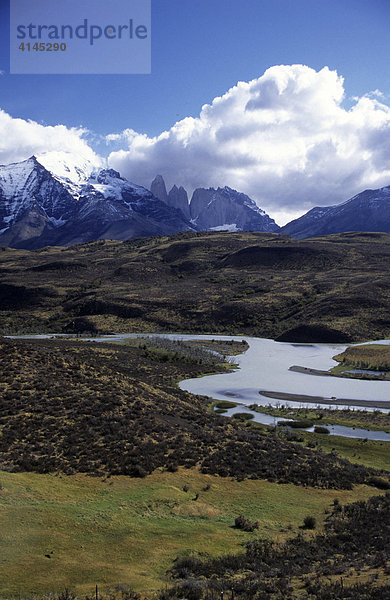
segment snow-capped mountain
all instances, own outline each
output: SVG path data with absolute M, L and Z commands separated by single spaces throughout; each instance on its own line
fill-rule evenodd
M 78 184 L 82 183 L 91 176 L 91 174 L 104 168 L 105 165 L 99 159 L 91 160 L 79 155 L 61 151 L 52 151 L 43 154 L 36 157 L 39 163 L 54 176 L 64 181 L 72 182 L 74 184 Z
M 34 156 L 22 162 L 0 167 L 0 244 L 23 248 L 37 248 L 46 245 L 68 245 L 103 238 L 108 238 L 124 240 L 133 237 L 175 233 L 181 231 L 192 230 L 192 226 L 177 209 L 170 207 L 155 197 L 151 192 L 120 177 L 119 173 L 111 169 L 102 169 L 90 162 L 63 152 L 54 152 L 38 157 Z
M 282 227 L 280 232 L 292 237 L 300 239 L 350 231 L 390 232 L 390 185 L 376 190 L 367 189 L 341 204 L 327 207 L 315 207 L 299 218 Z
M 190 205 L 191 222 L 200 230 L 219 230 L 226 229 L 232 231 L 244 231 L 248 230 L 268 232 L 275 232 L 279 230 L 279 226 L 275 222 L 266 212 L 259 208 L 255 202 L 246 195 L 230 188 L 226 187 L 217 189 L 211 188 L 207 189 L 201 188 L 196 189 L 193 194 Z
M 249 197 L 228 187 L 213 189 L 199 188 L 195 190 L 189 204 L 186 190 L 182 187 L 173 186 L 169 193 L 167 193 L 164 178 L 158 174 L 151 184 L 151 190 L 154 195 L 170 206 L 180 209 L 186 218 L 190 218 L 193 226 L 200 231 L 218 231 L 222 230 L 235 231 L 242 231 L 249 230 L 271 232 L 279 231 L 279 226 Z

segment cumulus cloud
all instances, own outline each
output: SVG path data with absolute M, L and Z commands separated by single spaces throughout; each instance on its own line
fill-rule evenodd
M 101 164 L 101 160 L 83 138 L 87 134 L 86 130 L 78 128 L 68 128 L 63 125 L 45 126 L 33 121 L 12 117 L 0 109 L 0 165 L 25 160 L 31 156 L 59 150 L 72 153 L 97 165 Z
M 327 67 L 317 71 L 303 65 L 282 65 L 269 68 L 260 78 L 247 82 L 239 82 L 222 96 L 203 106 L 198 118 L 188 117 L 174 124 L 172 128 L 153 138 L 130 129 L 106 137 L 108 143 L 115 143 L 115 150 L 109 155 L 109 164 L 130 179 L 147 187 L 157 173 L 162 173 L 169 187 L 174 184 L 183 185 L 190 193 L 195 187 L 220 186 L 227 185 L 248 194 L 263 208 L 283 222 L 305 212 L 313 206 L 337 203 L 368 187 L 378 187 L 390 184 L 390 108 L 384 103 L 379 89 L 354 100 L 352 107 L 346 109 L 343 105 L 345 94 L 343 78 Z

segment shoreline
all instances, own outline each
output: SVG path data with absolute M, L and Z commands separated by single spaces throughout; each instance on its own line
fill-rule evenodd
M 356 406 L 372 408 L 390 409 L 390 401 L 379 401 L 359 400 L 339 398 L 325 398 L 318 396 L 314 396 L 281 392 L 259 390 L 259 394 L 265 397 L 275 399 L 296 402 L 304 403 L 345 406 Z
M 346 372 L 338 373 L 306 367 L 301 366 L 297 365 L 293 365 L 289 367 L 289 371 L 297 372 L 303 374 L 318 376 L 324 376 L 341 378 L 346 379 L 364 380 L 373 381 L 389 381 L 389 379 L 380 375 L 381 374 L 376 375 L 369 373 L 355 374 Z

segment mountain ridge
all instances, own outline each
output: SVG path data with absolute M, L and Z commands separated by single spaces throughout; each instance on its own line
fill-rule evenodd
M 36 248 L 48 245 L 70 245 L 110 237 L 125 239 L 132 237 L 191 231 L 191 224 L 180 211 L 167 205 L 153 196 L 149 190 L 125 180 L 116 170 L 96 168 L 87 160 L 82 169 L 65 153 L 54 153 L 54 156 L 45 155 L 42 159 L 33 156 L 25 161 L 0 167 L 0 244 L 24 248 Z M 47 169 L 42 163 L 46 163 L 52 170 Z
M 390 185 L 381 188 L 364 190 L 341 204 L 325 207 L 314 207 L 305 214 L 282 227 L 279 232 L 298 239 L 341 233 L 349 231 L 376 232 L 390 233 Z
M 390 186 L 366 190 L 339 204 L 313 208 L 300 217 L 281 227 L 248 196 L 227 186 L 215 188 L 196 188 L 189 202 L 187 191 L 181 186 L 173 185 L 168 193 L 162 175 L 157 175 L 151 185 L 151 191 L 124 178 L 114 169 L 106 168 L 100 163 L 65 152 L 58 151 L 30 157 L 24 161 L 0 166 L 0 245 L 31 249 L 52 245 L 72 245 L 99 239 L 125 240 L 130 238 L 172 234 L 188 231 L 241 231 L 278 232 L 298 240 L 350 231 L 390 232 Z

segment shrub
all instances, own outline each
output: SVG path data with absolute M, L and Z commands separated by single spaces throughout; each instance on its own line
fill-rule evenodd
M 58 595 L 58 600 L 74 600 L 76 599 L 76 595 L 67 588 L 62 592 Z
M 373 476 L 368 479 L 367 484 L 383 490 L 389 490 L 390 488 L 390 482 L 380 477 Z
M 278 426 L 287 426 L 293 428 L 308 428 L 313 426 L 312 422 L 308 420 L 291 420 L 287 421 L 282 421 L 278 422 Z
M 235 528 L 239 529 L 244 531 L 251 532 L 258 528 L 259 526 L 258 521 L 252 522 L 248 519 L 246 518 L 242 515 L 241 515 L 235 518 Z
M 239 421 L 245 421 L 250 420 L 254 418 L 254 415 L 250 413 L 246 413 L 246 412 L 244 413 L 236 413 L 232 415 L 233 418 Z
M 142 478 L 146 477 L 147 473 L 145 469 L 140 465 L 135 465 L 131 470 L 131 476 L 136 477 Z
M 179 469 L 178 468 L 177 464 L 171 463 L 170 462 L 167 466 L 167 471 L 170 472 L 175 472 Z
M 320 434 L 329 434 L 330 432 L 328 428 L 321 426 L 315 426 L 314 428 L 314 432 Z
M 202 582 L 195 580 L 190 580 L 188 579 L 177 585 L 174 591 L 174 595 L 179 599 L 192 600 L 200 600 L 203 596 L 204 589 L 204 585 Z
M 315 517 L 311 516 L 306 516 L 304 519 L 303 525 L 304 529 L 315 529 L 316 525 L 316 521 Z

